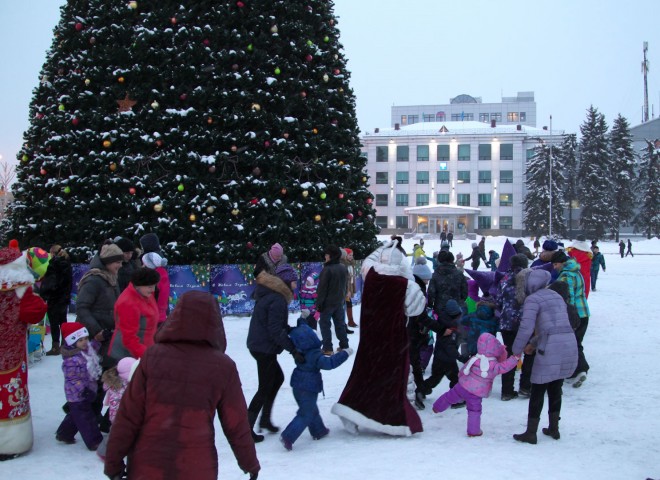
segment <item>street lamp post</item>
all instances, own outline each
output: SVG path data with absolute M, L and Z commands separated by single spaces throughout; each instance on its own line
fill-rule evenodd
M 553 194 L 552 189 L 553 183 L 552 184 L 553 173 L 553 169 L 552 171 L 553 166 L 552 147 L 552 115 L 550 115 L 550 141 L 549 164 L 550 162 L 549 169 L 549 236 L 552 237 L 552 202 Z

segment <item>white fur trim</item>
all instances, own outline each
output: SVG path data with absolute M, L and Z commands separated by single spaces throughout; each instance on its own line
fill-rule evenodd
M 12 285 L 30 283 L 28 284 L 33 284 L 35 280 L 34 276 L 27 267 L 26 252 L 23 252 L 16 260 L 4 265 L 0 265 L 0 283 L 6 284 L 10 289 Z
M 0 454 L 12 455 L 26 453 L 33 447 L 33 433 L 31 413 L 28 414 L 13 420 L 6 420 L 2 422 L 2 428 L 0 428 Z
M 401 426 L 382 424 L 369 418 L 347 406 L 336 402 L 331 409 L 332 413 L 340 417 L 344 425 L 350 433 L 357 433 L 360 427 L 366 428 L 393 436 L 411 436 L 412 432 L 407 425 L 399 425 Z M 350 427 L 352 423 L 355 428 Z
M 484 356 L 483 354 L 477 354 L 470 359 L 465 365 L 463 372 L 465 375 L 469 375 L 471 369 L 474 364 L 478 359 L 481 372 L 480 374 L 482 378 L 487 378 L 490 365 L 489 364 L 489 360 L 496 360 L 493 358 Z
M 88 337 L 89 335 L 88 330 L 84 327 L 77 330 L 65 337 L 65 342 L 66 342 L 68 346 L 73 346 L 80 339 L 84 337 Z

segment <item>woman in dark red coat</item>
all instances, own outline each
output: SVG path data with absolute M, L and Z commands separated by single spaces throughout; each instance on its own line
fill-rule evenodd
M 123 397 L 109 438 L 105 461 L 105 474 L 112 478 L 121 474 L 124 469 L 123 457 L 128 457 L 127 473 L 128 479 L 171 480 L 181 479 L 216 480 L 218 476 L 218 457 L 214 442 L 215 434 L 213 423 L 217 411 L 221 425 L 241 469 L 255 479 L 260 469 L 247 416 L 247 409 L 236 365 L 225 353 L 226 339 L 219 306 L 211 294 L 197 291 L 190 291 L 181 296 L 172 314 L 155 336 L 155 344 L 145 352 Z

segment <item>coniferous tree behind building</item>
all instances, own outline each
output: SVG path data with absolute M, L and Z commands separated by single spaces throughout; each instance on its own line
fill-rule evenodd
M 621 226 L 628 223 L 633 218 L 636 201 L 634 190 L 635 180 L 635 156 L 629 124 L 625 118 L 619 115 L 614 121 L 610 134 L 610 149 L 612 157 L 610 174 L 613 186 L 613 199 L 612 206 L 614 215 L 611 230 L 614 234 L 617 242 L 619 241 L 619 234 Z
M 613 223 L 614 214 L 613 197 L 613 184 L 610 178 L 612 169 L 607 132 L 608 128 L 603 114 L 599 113 L 597 109 L 592 106 L 588 109 L 586 121 L 580 126 L 581 135 L 580 146 L 579 189 L 579 198 L 581 210 L 580 225 L 586 233 L 594 238 L 601 238 Z
M 657 139 L 653 142 L 646 140 L 647 145 L 640 162 L 637 190 L 641 193 L 640 197 L 641 199 L 640 210 L 636 217 L 634 222 L 637 228 L 643 232 L 649 239 L 654 236 L 660 238 L 660 140 Z
M 26 245 L 43 245 L 57 241 L 79 254 L 89 254 L 103 239 L 120 235 L 135 239 L 147 232 L 157 232 L 167 254 L 174 263 L 212 262 L 231 263 L 251 262 L 274 242 L 283 244 L 290 259 L 320 261 L 324 244 L 333 243 L 352 248 L 359 259 L 376 247 L 374 211 L 359 140 L 354 98 L 331 1 L 269 0 L 231 1 L 201 0 L 184 4 L 170 0 L 118 2 L 101 0 L 70 0 L 64 7 L 30 107 L 31 125 L 26 133 L 14 190 L 17 201 L 10 213 L 10 234 Z
M 569 238 L 573 238 L 572 232 L 573 228 L 573 215 L 574 207 L 578 200 L 578 151 L 577 138 L 576 134 L 565 134 L 562 143 L 558 150 L 558 161 L 564 180 L 562 192 L 568 214 L 567 223 L 567 233 Z

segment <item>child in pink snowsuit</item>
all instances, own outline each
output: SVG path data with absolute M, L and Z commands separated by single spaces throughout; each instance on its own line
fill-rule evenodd
M 507 358 L 506 348 L 491 333 L 484 333 L 479 336 L 477 346 L 477 354 L 469 359 L 467 363 L 459 370 L 459 382 L 450 390 L 438 398 L 433 405 L 433 413 L 439 413 L 447 409 L 451 405 L 465 401 L 467 405 L 468 417 L 467 434 L 471 437 L 480 436 L 484 433 L 480 430 L 480 424 L 482 408 L 482 398 L 488 397 L 491 391 L 495 377 L 515 368 L 520 357 L 513 355 Z

